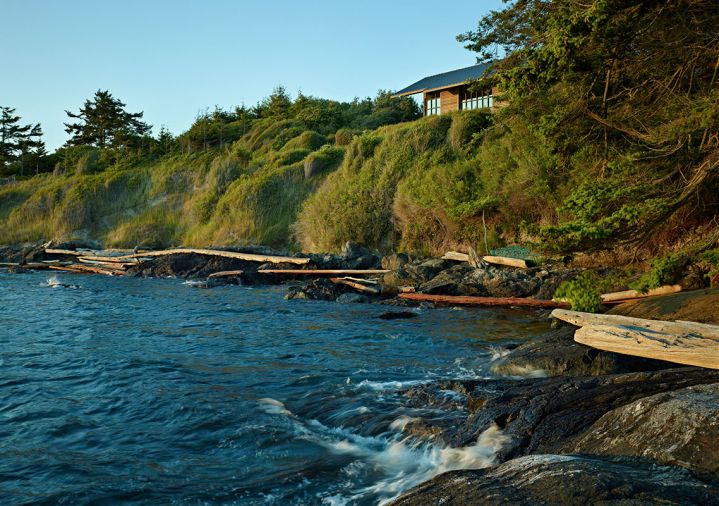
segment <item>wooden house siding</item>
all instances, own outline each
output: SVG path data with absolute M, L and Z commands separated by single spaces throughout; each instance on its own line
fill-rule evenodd
M 452 88 L 446 89 L 440 91 L 440 101 L 441 113 L 444 113 L 452 111 L 459 110 L 460 106 L 460 87 L 456 87 Z

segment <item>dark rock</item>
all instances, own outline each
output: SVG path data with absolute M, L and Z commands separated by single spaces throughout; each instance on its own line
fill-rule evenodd
M 696 472 L 712 475 L 715 479 L 719 479 L 719 383 L 699 385 L 646 397 L 608 412 L 598 420 L 573 444 L 565 449 L 574 452 L 607 455 L 620 455 L 649 457 L 660 463 L 687 467 Z
M 395 253 L 386 256 L 381 259 L 381 268 L 388 270 L 397 271 L 410 261 L 410 257 L 405 253 Z
M 416 487 L 390 504 L 397 506 L 453 505 L 548 504 L 632 504 L 719 505 L 719 485 L 701 480 L 685 469 L 671 466 L 659 466 L 645 459 L 556 455 L 535 455 L 515 459 L 493 468 L 478 470 L 450 471 Z
M 353 259 L 365 256 L 369 256 L 373 254 L 366 248 L 355 243 L 349 240 L 343 247 L 340 255 L 346 259 Z
M 472 267 L 466 264 L 458 264 L 440 272 L 430 280 L 420 285 L 418 291 L 422 293 L 450 295 L 460 295 L 459 287 L 468 272 L 474 270 Z
M 389 311 L 391 312 L 386 312 L 379 315 L 376 318 L 387 320 L 408 319 L 415 318 L 419 316 L 417 313 L 410 311 Z
M 529 341 L 520 345 L 507 355 L 492 365 L 491 370 L 494 374 L 509 376 L 526 376 L 530 374 L 544 374 L 550 376 L 592 376 L 633 372 L 648 371 L 671 368 L 676 368 L 677 364 L 602 351 L 574 342 L 573 337 L 576 327 L 566 325 L 553 332 L 535 337 Z
M 454 266 L 454 262 L 438 258 L 434 258 L 416 263 L 407 264 L 404 266 L 404 270 L 407 274 L 409 278 L 413 280 L 417 284 L 425 283 L 433 278 L 442 271 Z
M 98 242 L 93 240 L 74 239 L 70 240 L 64 241 L 58 243 L 52 242 L 49 248 L 59 249 L 74 250 L 82 249 L 101 250 L 103 246 Z
M 284 298 L 287 299 L 301 299 L 320 300 L 335 301 L 343 294 L 348 292 L 347 287 L 333 283 L 326 279 L 316 279 L 311 282 L 302 286 L 294 286 L 289 288 L 287 293 Z
M 456 391 L 465 397 L 468 414 L 466 422 L 444 431 L 442 439 L 453 446 L 466 446 L 473 443 L 483 431 L 496 423 L 511 440 L 498 452 L 497 459 L 501 461 L 532 453 L 556 453 L 570 446 L 607 412 L 648 396 L 696 385 L 719 382 L 719 371 L 696 368 L 679 368 L 658 371 L 581 378 L 557 377 L 526 380 L 495 380 L 447 381 L 427 384 L 408 389 L 405 393 L 412 405 L 416 399 L 425 404 L 428 398 L 445 396 L 447 391 Z

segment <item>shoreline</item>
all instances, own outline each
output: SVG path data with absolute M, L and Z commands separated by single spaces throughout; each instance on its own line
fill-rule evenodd
M 425 406 L 440 402 L 449 390 L 462 399 L 459 409 L 463 422 L 453 427 L 408 424 L 404 431 L 408 437 L 426 438 L 430 435 L 450 447 L 472 446 L 492 426 L 507 438 L 489 469 L 446 472 L 402 494 L 391 504 L 414 505 L 446 501 L 452 504 L 492 504 L 491 490 L 514 491 L 508 496 L 520 501 L 541 502 L 555 493 L 579 501 L 609 499 L 676 500 L 675 493 L 684 495 L 687 503 L 719 504 L 719 449 L 709 443 L 719 437 L 719 372 L 601 351 L 574 342 L 574 327 L 562 323 L 553 331 L 520 345 L 492 365 L 493 379 L 468 381 L 440 380 L 402 391 L 409 405 Z M 413 259 L 401 253 L 380 257 L 360 247 L 350 248 L 341 255 L 298 255 L 294 258 L 309 258 L 314 268 L 388 270 L 376 280 L 381 289 L 375 294 L 359 293 L 347 284 L 337 284 L 324 277 L 284 276 L 260 273 L 270 266 L 233 258 L 208 257 L 191 253 L 154 257 L 129 268 L 124 275 L 139 277 L 172 277 L 206 281 L 216 272 L 243 271 L 217 284 L 287 285 L 286 298 L 378 303 L 399 306 L 415 306 L 415 302 L 397 298 L 399 288 L 411 282 L 419 292 L 529 297 L 548 301 L 558 284 L 581 271 L 561 264 L 521 269 L 488 266 L 474 267 L 462 261 L 442 259 Z M 719 324 L 719 289 L 705 289 L 633 301 L 615 306 L 610 313 L 669 320 L 700 318 Z M 674 492 L 655 483 L 653 476 L 656 466 L 675 481 Z M 48 259 L 37 249 L 23 252 L 25 261 L 40 262 Z M 559 473 L 574 473 L 577 478 L 559 483 L 552 477 Z M 388 312 L 388 318 L 402 318 L 407 311 Z M 250 254 L 269 254 L 275 252 L 255 248 Z M 528 474 L 536 477 L 530 486 L 521 476 Z M 282 271 L 293 266 L 279 263 L 271 266 Z M 609 492 L 611 487 L 623 488 L 621 492 Z M 631 484 L 624 476 L 632 470 Z M 5 251 L 3 260 L 12 260 Z

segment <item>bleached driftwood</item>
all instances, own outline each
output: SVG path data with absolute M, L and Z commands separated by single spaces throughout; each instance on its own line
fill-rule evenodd
M 675 331 L 668 333 L 637 326 L 591 324 L 583 327 L 575 331 L 575 341 L 601 350 L 640 357 L 714 369 L 719 369 L 719 340 L 694 332 L 679 332 Z
M 123 255 L 114 258 L 122 260 L 133 258 L 141 258 L 161 256 L 176 254 L 196 254 L 210 256 L 215 256 L 264 263 L 289 263 L 299 265 L 304 265 L 310 262 L 310 258 L 300 258 L 279 256 L 254 254 L 217 250 L 193 248 L 179 248 L 175 249 L 145 252 L 129 255 Z
M 464 253 L 453 251 L 447 251 L 442 257 L 442 259 L 449 260 L 464 262 L 469 262 L 469 255 Z
M 207 280 L 211 279 L 225 277 L 237 277 L 242 275 L 244 271 L 240 270 L 231 270 L 229 271 L 222 271 L 216 272 L 209 274 Z
M 618 315 L 600 314 L 596 314 L 560 309 L 555 309 L 550 316 L 580 327 L 594 325 L 605 325 L 622 326 L 642 328 L 658 332 L 682 334 L 687 333 L 695 333 L 703 335 L 708 338 L 719 341 L 719 326 L 694 322 L 676 321 L 678 322 L 645 319 Z
M 485 256 L 481 258 L 483 261 L 491 264 L 514 267 L 519 268 L 527 268 L 530 266 L 526 260 L 516 258 L 497 256 Z
M 377 288 L 367 286 L 361 283 L 344 278 L 334 278 L 334 277 L 329 280 L 335 284 L 340 284 L 348 286 L 359 292 L 365 293 L 373 295 L 378 295 L 382 292 Z
M 375 269 L 313 269 L 260 269 L 256 272 L 264 274 L 287 275 L 316 276 L 321 276 L 328 275 L 332 276 L 349 275 L 370 275 L 385 274 L 392 271 L 387 270 Z
M 600 295 L 602 303 L 618 303 L 632 300 L 681 292 L 682 288 L 681 285 L 666 285 L 653 289 L 651 289 L 643 293 L 636 290 L 630 290 L 608 293 Z

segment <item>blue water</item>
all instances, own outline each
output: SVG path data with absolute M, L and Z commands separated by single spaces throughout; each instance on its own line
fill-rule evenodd
M 548 328 L 547 321 L 532 313 L 504 310 L 424 309 L 416 319 L 387 321 L 375 318 L 390 307 L 375 305 L 349 305 L 312 301 L 284 301 L 282 287 L 254 288 L 232 286 L 201 290 L 172 279 L 155 280 L 40 273 L 14 275 L 0 272 L 0 504 L 376 504 L 445 469 L 477 466 L 489 460 L 501 438 L 489 436 L 475 447 L 453 450 L 402 436 L 401 427 L 409 418 L 442 417 L 431 409 L 410 409 L 398 391 L 403 387 L 430 379 L 487 376 L 491 357 L 506 342 L 518 342 Z M 80 287 L 48 287 L 48 277 Z

